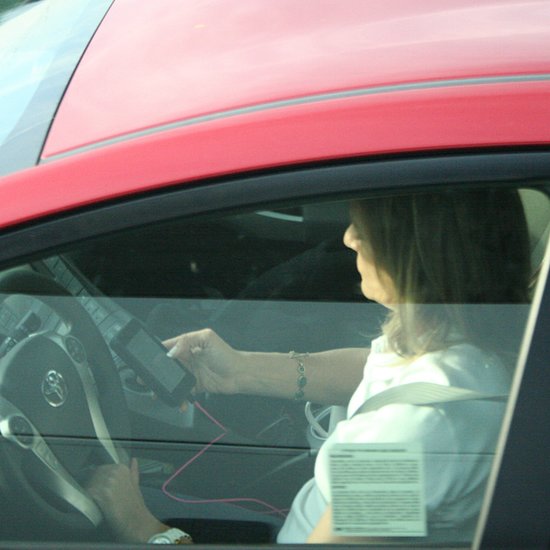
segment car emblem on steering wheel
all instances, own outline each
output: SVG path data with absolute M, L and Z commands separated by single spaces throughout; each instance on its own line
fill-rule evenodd
M 53 407 L 61 407 L 65 402 L 68 395 L 68 389 L 63 377 L 60 373 L 54 370 L 49 370 L 42 382 L 42 393 L 47 403 Z

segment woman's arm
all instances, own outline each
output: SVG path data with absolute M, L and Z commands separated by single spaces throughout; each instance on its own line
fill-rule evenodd
M 298 382 L 302 365 L 306 382 L 302 388 L 304 395 L 302 399 L 319 403 L 341 405 L 347 404 L 351 396 L 361 380 L 368 353 L 367 348 L 346 348 L 293 357 L 290 353 L 244 353 L 241 375 L 242 393 L 288 398 L 294 398 L 300 388 Z
M 210 329 L 180 335 L 164 342 L 170 350 L 169 354 L 181 360 L 193 373 L 197 379 L 197 391 L 208 391 L 213 393 L 261 395 L 293 399 L 300 388 L 304 391 L 303 399 L 318 403 L 335 404 L 346 404 L 362 378 L 362 371 L 368 355 L 368 348 L 348 348 L 317 353 L 296 357 L 289 353 L 274 353 L 248 352 L 235 350 Z M 298 380 L 301 376 L 305 377 L 305 385 L 299 386 Z
M 364 545 L 369 543 L 372 544 L 382 544 L 390 539 L 366 537 L 344 537 L 334 535 L 332 531 L 332 507 L 330 504 L 316 526 L 310 534 L 307 540 L 307 544 L 360 544 Z
M 332 532 L 332 507 L 330 504 L 316 526 L 310 534 L 307 540 L 307 543 L 319 544 L 326 543 L 331 543 L 342 542 L 341 537 L 335 537 Z

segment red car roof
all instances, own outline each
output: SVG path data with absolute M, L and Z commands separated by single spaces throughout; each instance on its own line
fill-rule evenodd
M 76 72 L 58 112 L 39 165 L 3 178 L 0 183 L 0 227 L 6 227 L 85 205 L 200 179 L 282 166 L 371 155 L 437 150 L 452 150 L 550 145 L 550 1 L 482 3 L 477 0 L 447 1 L 289 0 L 210 0 L 202 2 L 115 0 Z
M 550 73 L 550 2 L 544 1 L 416 0 L 277 0 L 269 3 L 252 0 L 212 0 L 208 2 L 116 0 L 82 59 L 62 102 L 43 151 L 44 158 L 155 127 L 217 113 L 231 113 L 239 109 L 336 92 L 422 82 Z

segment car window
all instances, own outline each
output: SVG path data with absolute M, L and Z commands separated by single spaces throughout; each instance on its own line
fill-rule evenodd
M 189 531 L 197 542 L 303 542 L 307 524 L 316 524 L 330 501 L 334 534 L 360 540 L 376 539 L 406 546 L 469 544 L 473 539 L 550 226 L 550 203 L 543 187 L 518 189 L 497 184 L 392 193 L 365 193 L 330 201 L 295 200 L 175 219 L 111 233 L 48 252 L 0 273 L 0 355 L 0 407 L 4 476 L 15 480 L 0 483 L 19 508 L 51 520 L 36 537 L 94 539 L 103 514 L 86 491 L 98 465 L 138 458 L 142 494 L 153 513 L 167 524 Z M 174 370 L 168 350 L 188 369 Z M 23 526 L 14 521 L 11 536 L 21 539 Z
M 111 3 L 111 0 L 90 1 L 86 0 L 74 0 L 68 3 L 57 0 L 43 0 L 32 2 L 9 0 L 0 5 L 0 118 L 2 122 L 0 130 L 0 174 L 6 174 L 35 164 L 54 114 L 68 82 L 88 42 Z

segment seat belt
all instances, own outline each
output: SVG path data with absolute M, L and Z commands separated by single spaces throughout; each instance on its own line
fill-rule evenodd
M 353 413 L 352 417 L 361 414 L 371 412 L 391 404 L 406 404 L 422 406 L 435 405 L 445 403 L 472 400 L 505 401 L 509 398 L 507 394 L 487 394 L 459 387 L 449 386 L 426 382 L 415 382 L 389 388 L 369 398 Z
M 349 418 L 352 418 L 359 414 L 363 414 L 377 410 L 388 405 L 397 404 L 406 404 L 420 406 L 431 406 L 446 403 L 473 400 L 479 400 L 504 402 L 508 399 L 508 394 L 488 394 L 454 386 L 445 386 L 440 384 L 425 382 L 413 382 L 389 388 L 367 399 Z M 305 409 L 306 417 L 310 425 L 310 433 L 308 437 L 311 448 L 319 448 L 322 442 L 327 439 L 334 428 L 337 422 L 331 424 L 328 431 L 320 425 L 320 421 L 332 407 L 323 410 L 318 415 L 314 415 L 311 409 L 311 403 L 307 401 Z

